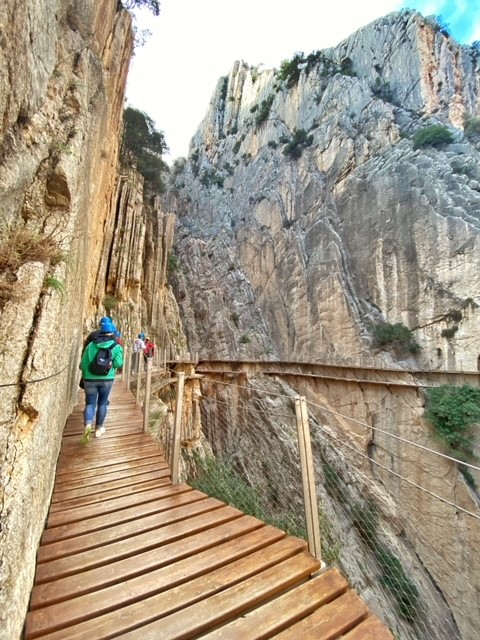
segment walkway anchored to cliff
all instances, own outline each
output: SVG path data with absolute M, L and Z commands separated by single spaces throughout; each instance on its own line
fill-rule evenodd
M 215 638 L 252 640 L 259 638 L 300 638 L 362 640 L 392 639 L 390 634 L 334 567 L 319 574 L 320 562 L 307 551 L 306 543 L 183 484 L 172 484 L 169 467 L 157 443 L 142 431 L 143 417 L 132 395 L 118 379 L 114 385 L 104 437 L 81 445 L 83 401 L 77 405 L 66 424 L 49 515 L 39 550 L 36 574 L 25 630 L 25 640 L 36 638 L 65 639 L 141 638 L 146 639 Z

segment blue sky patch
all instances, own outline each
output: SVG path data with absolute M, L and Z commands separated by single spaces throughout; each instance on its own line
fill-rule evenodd
M 447 26 L 450 33 L 456 41 L 462 44 L 470 44 L 476 40 L 480 40 L 480 2 L 476 0 L 405 0 L 402 5 L 405 8 L 410 8 L 416 10 L 425 16 L 432 15 L 441 16 L 443 24 Z

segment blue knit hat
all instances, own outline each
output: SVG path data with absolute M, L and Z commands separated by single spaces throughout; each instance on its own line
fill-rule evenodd
M 100 328 L 101 332 L 103 333 L 114 334 L 116 330 L 115 327 L 112 322 L 103 322 L 105 323 L 101 323 Z
M 105 327 L 108 327 L 108 332 L 115 332 L 116 328 L 115 324 L 111 318 L 107 317 L 102 317 L 100 321 L 100 329 L 105 332 Z

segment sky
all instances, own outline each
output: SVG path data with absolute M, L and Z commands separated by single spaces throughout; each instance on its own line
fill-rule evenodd
M 157 18 L 149 10 L 136 11 L 136 21 L 139 29 L 147 29 L 151 32 L 143 46 L 136 48 L 128 76 L 126 105 L 143 111 L 153 120 L 157 129 L 163 132 L 170 151 L 163 156 L 170 165 L 175 158 L 188 155 L 189 142 L 204 117 L 219 77 L 228 75 L 236 59 L 250 64 L 279 68 L 282 61 L 291 58 L 295 52 L 309 53 L 336 45 L 355 31 L 380 17 L 403 8 L 415 9 L 425 16 L 432 15 L 440 16 L 454 38 L 461 44 L 468 44 L 480 39 L 480 0 L 355 0 L 296 0 L 289 2 L 278 0 L 161 0 L 160 14 Z

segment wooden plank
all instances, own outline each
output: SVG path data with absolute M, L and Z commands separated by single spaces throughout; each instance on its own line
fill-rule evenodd
M 108 479 L 107 481 L 95 483 L 84 481 L 82 486 L 56 491 L 52 497 L 52 505 L 66 503 L 73 499 L 87 496 L 92 494 L 105 493 L 110 490 L 119 489 L 126 487 L 134 487 L 163 478 L 169 477 L 170 473 L 168 467 L 161 470 L 155 470 L 117 479 L 118 480 Z
M 178 506 L 171 502 L 169 508 L 157 509 L 150 515 L 138 515 L 133 519 L 117 524 L 116 522 L 110 526 L 97 531 L 93 534 L 89 532 L 40 547 L 37 562 L 37 581 L 40 576 L 50 580 L 55 577 L 55 568 L 42 568 L 43 563 L 51 564 L 56 561 L 69 556 L 77 556 L 85 551 L 120 541 L 138 535 L 139 531 L 143 533 L 166 526 L 203 513 L 224 507 L 223 503 L 213 498 L 198 499 L 192 490 L 177 497 Z M 65 572 L 59 569 L 66 566 L 59 561 L 58 566 L 58 578 Z
M 157 515 L 161 522 L 165 519 L 164 512 L 189 504 L 207 499 L 205 495 L 199 491 L 194 491 L 185 485 L 167 485 L 163 489 L 171 489 L 168 493 L 158 495 L 158 498 L 137 504 L 134 500 L 131 506 L 126 506 L 119 511 L 103 513 L 89 519 L 69 523 L 48 529 L 43 533 L 42 542 L 38 556 L 38 562 L 43 562 L 61 556 L 64 543 L 68 539 L 74 553 L 75 545 L 79 544 L 82 548 L 98 546 L 93 542 L 98 535 L 98 540 L 108 542 L 109 536 L 108 531 L 118 539 L 129 535 L 132 521 L 136 521 L 149 515 Z M 87 535 L 90 539 L 90 544 L 85 544 Z M 186 490 L 180 490 L 184 486 Z
M 161 450 L 161 445 L 150 437 L 142 433 L 132 434 L 131 433 L 120 435 L 116 431 L 112 430 L 104 433 L 100 439 L 94 437 L 93 433 L 88 445 L 84 445 L 74 440 L 67 440 L 62 448 L 60 459 L 78 454 L 84 455 L 93 451 L 104 453 L 108 450 L 113 450 L 120 447 L 124 447 L 130 450 L 148 446 L 152 447 L 155 446 Z M 83 434 L 83 430 L 75 436 L 81 438 Z
M 179 561 L 119 583 L 114 584 L 104 589 L 83 595 L 73 599 L 29 612 L 26 618 L 25 640 L 48 634 L 61 629 L 67 629 L 72 625 L 100 614 L 115 610 L 146 597 L 176 586 L 261 548 L 286 535 L 273 527 L 265 526 L 257 528 L 260 522 L 253 518 L 247 516 L 235 521 L 236 527 L 242 522 L 244 526 L 224 533 L 228 541 L 212 540 L 212 546 L 192 557 L 188 557 Z M 228 538 L 228 534 L 239 537 Z
M 342 635 L 343 640 L 394 640 L 394 637 L 390 631 L 381 623 L 379 619 L 371 615 L 353 629 L 343 636 Z
M 56 512 L 49 514 L 47 524 L 47 528 L 56 527 L 60 525 L 88 519 L 100 514 L 109 513 L 120 510 L 132 505 L 157 499 L 162 495 L 162 490 L 172 485 L 166 478 L 165 481 L 158 481 L 158 487 L 150 490 L 122 496 L 102 502 L 88 505 L 74 509 L 69 509 Z
M 132 446 L 144 443 L 156 443 L 160 447 L 159 443 L 152 439 L 149 435 L 144 433 L 140 430 L 141 424 L 139 420 L 139 425 L 133 429 L 129 426 L 124 427 L 120 424 L 107 427 L 101 439 L 93 439 L 89 442 L 96 445 L 102 443 L 102 447 L 114 446 L 117 441 L 125 442 Z M 82 435 L 84 430 L 83 423 L 70 432 L 72 436 Z M 65 441 L 65 449 L 68 451 L 74 448 L 75 440 L 67 436 L 69 439 Z
M 83 455 L 59 457 L 58 470 L 60 474 L 63 470 L 73 471 L 77 469 L 82 469 L 86 467 L 99 468 L 110 465 L 112 460 L 111 455 L 99 456 L 97 451 L 92 449 Z M 155 444 L 131 452 L 127 451 L 115 457 L 116 463 L 129 462 L 150 455 L 150 456 L 159 455 L 159 447 Z
M 350 590 L 343 595 L 315 611 L 310 615 L 278 634 L 274 636 L 275 640 L 319 640 L 334 640 L 339 638 L 368 616 L 368 611 L 365 604 L 354 591 Z
M 112 428 L 125 427 L 125 431 L 136 432 L 140 431 L 141 420 L 142 414 L 135 405 L 126 405 L 124 406 L 117 406 L 114 411 L 107 412 L 107 418 L 104 424 L 107 428 Z M 63 433 L 66 435 L 80 431 L 84 426 L 83 412 L 80 414 L 73 414 L 68 420 Z
M 188 502 L 184 505 L 143 517 L 98 531 L 94 535 L 85 534 L 43 547 L 44 551 L 38 561 L 36 577 L 36 583 L 46 582 L 88 568 L 91 564 L 96 555 L 83 555 L 100 547 L 108 547 L 110 553 L 114 553 L 113 547 L 118 543 L 145 534 L 156 529 L 178 525 L 178 532 L 174 529 L 170 539 L 172 540 L 185 534 L 183 521 L 226 507 L 223 503 L 213 498 L 207 498 L 193 502 Z M 130 545 L 135 548 L 134 541 L 130 541 Z M 235 510 L 236 515 L 242 513 Z
M 273 542 L 267 547 L 252 552 L 230 563 L 193 578 L 170 589 L 127 605 L 115 611 L 94 617 L 60 631 L 49 634 L 49 640 L 64 640 L 68 633 L 68 640 L 84 640 L 89 637 L 96 640 L 117 637 L 129 630 L 134 629 L 179 610 L 201 600 L 208 603 L 208 597 L 263 571 L 305 550 L 307 544 L 297 538 L 288 537 Z
M 111 465 L 104 466 L 100 471 L 96 469 L 84 469 L 73 472 L 68 472 L 57 474 L 55 481 L 55 486 L 60 488 L 72 481 L 100 477 L 107 477 L 111 474 L 123 472 L 127 473 L 136 471 L 147 466 L 157 468 L 162 468 L 166 464 L 168 465 L 160 454 L 146 457 L 139 460 L 130 461 L 126 463 L 117 464 L 113 460 Z
M 145 481 L 139 484 L 124 484 L 119 487 L 111 489 L 107 488 L 102 491 L 95 491 L 86 495 L 82 495 L 50 504 L 50 514 L 53 515 L 58 512 L 64 512 L 70 510 L 75 510 L 81 507 L 98 503 L 104 503 L 116 498 L 132 494 L 138 494 L 150 490 L 155 489 L 163 484 L 171 482 L 169 475 L 164 473 L 162 477 Z
M 247 640 L 268 638 L 308 615 L 318 608 L 345 593 L 349 587 L 347 582 L 336 569 L 331 569 L 262 606 L 258 607 L 227 624 L 202 636 L 202 640 Z
M 69 570 L 70 575 L 64 577 L 56 576 L 49 582 L 38 584 L 33 588 L 30 607 L 33 609 L 98 589 L 191 555 L 211 546 L 210 541 L 220 529 L 221 525 L 241 516 L 238 510 L 227 507 L 196 516 L 182 522 L 152 530 L 138 535 L 133 542 L 130 538 L 107 546 L 98 547 L 88 552 L 79 554 L 80 558 L 73 557 L 68 559 L 75 562 L 75 571 Z M 82 566 L 83 558 L 87 563 Z M 210 530 L 217 527 L 214 533 Z
M 61 462 L 65 459 L 74 458 L 74 461 L 80 462 L 87 456 L 101 454 L 118 447 L 119 445 L 126 444 L 125 449 L 127 453 L 131 449 L 137 449 L 143 447 L 161 450 L 161 445 L 146 434 L 123 432 L 116 429 L 112 429 L 104 433 L 101 438 L 95 438 L 93 432 L 88 442 L 84 444 L 80 441 L 83 432 L 83 428 L 78 434 L 78 440 L 73 439 L 69 439 L 62 443 L 62 450 L 59 459 Z
M 98 513 L 92 514 L 88 519 L 69 521 L 49 528 L 44 531 L 41 542 L 42 546 L 56 543 L 62 540 L 88 533 L 92 533 L 101 529 L 132 520 L 145 515 L 162 511 L 189 502 L 191 498 L 184 496 L 193 490 L 186 485 L 166 485 L 150 493 L 149 499 L 140 501 L 131 496 L 123 497 L 112 502 L 122 505 L 118 510 L 102 510 Z M 203 499 L 206 495 L 196 491 L 197 499 Z M 141 494 L 143 499 L 145 494 Z
M 121 468 L 117 470 L 113 469 L 107 473 L 103 472 L 100 474 L 89 471 L 90 475 L 86 477 L 78 474 L 73 474 L 68 478 L 63 477 L 63 482 L 56 481 L 52 501 L 60 493 L 66 490 L 70 490 L 87 486 L 94 486 L 103 482 L 108 481 L 114 482 L 118 480 L 134 478 L 139 475 L 146 473 L 154 472 L 160 470 L 168 469 L 168 464 L 164 462 L 159 465 L 156 463 L 151 463 L 139 466 L 130 466 L 126 468 Z
M 306 579 L 319 568 L 320 562 L 309 553 L 305 551 L 233 586 L 215 594 L 208 598 L 133 631 L 122 634 L 121 638 L 149 640 L 177 640 L 197 637 L 210 628 L 234 617 L 241 615 L 251 607 L 263 602 L 288 589 Z
M 236 509 L 226 514 L 226 521 L 222 518 L 222 514 L 217 510 L 206 515 L 210 520 L 211 529 L 205 526 L 198 533 L 188 532 L 189 525 L 193 530 L 195 526 L 188 521 L 187 532 L 182 540 L 169 543 L 164 538 L 162 546 L 151 548 L 151 539 L 157 536 L 161 539 L 161 535 L 158 531 L 148 532 L 146 543 L 148 551 L 144 551 L 141 546 L 137 549 L 129 544 L 129 554 L 121 560 L 113 560 L 107 565 L 85 571 L 80 574 L 70 576 L 34 587 L 35 596 L 32 595 L 32 608 L 36 608 L 75 597 L 94 590 L 99 590 L 134 577 L 159 568 L 170 562 L 175 562 L 209 549 L 214 545 L 233 539 L 239 531 L 244 530 L 246 525 L 245 516 L 232 522 L 231 518 L 240 514 Z M 250 519 L 250 527 L 254 526 Z M 257 520 L 256 527 L 260 524 Z
M 127 433 L 136 433 L 141 432 L 141 424 L 142 414 L 138 407 L 129 405 L 129 406 L 118 407 L 113 411 L 107 412 L 107 418 L 104 424 L 107 430 L 112 429 L 122 429 Z M 68 420 L 63 433 L 67 435 L 80 432 L 84 427 L 83 413 L 73 415 Z

